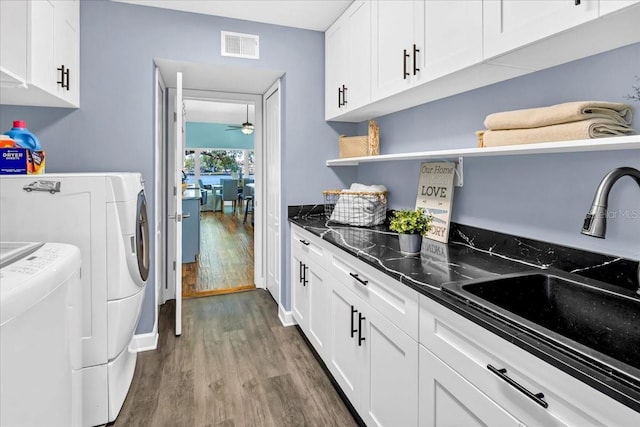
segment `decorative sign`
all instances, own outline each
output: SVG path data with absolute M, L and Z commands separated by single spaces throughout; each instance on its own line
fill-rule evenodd
M 455 171 L 456 172 L 455 164 L 450 162 L 442 162 L 426 163 L 421 164 L 418 192 L 416 203 L 416 208 L 424 208 L 427 213 L 432 215 L 433 217 L 431 230 L 427 233 L 425 237 L 444 243 L 448 242 L 450 218 L 453 196 Z

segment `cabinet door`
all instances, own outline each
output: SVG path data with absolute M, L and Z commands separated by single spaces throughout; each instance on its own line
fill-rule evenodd
M 355 1 L 345 12 L 325 33 L 325 118 L 329 120 L 346 111 L 360 107 L 370 101 L 371 91 L 371 3 L 367 1 Z
M 55 5 L 51 0 L 30 1 L 30 50 L 28 70 L 28 82 L 51 94 L 57 93 L 57 71 L 54 65 L 55 39 Z
M 328 348 L 330 341 L 331 323 L 330 310 L 331 302 L 330 283 L 332 279 L 324 269 L 312 264 L 306 273 L 308 283 L 306 291 L 308 294 L 308 330 L 307 335 L 309 340 L 323 359 L 328 355 Z
M 306 256 L 297 249 L 295 244 L 292 244 L 291 273 L 292 313 L 299 326 L 307 333 L 307 327 L 308 323 L 307 318 L 309 311 L 309 294 L 307 288 L 307 281 L 306 277 L 308 269 Z
M 346 86 L 348 77 L 347 68 L 349 61 L 348 54 L 349 48 L 347 19 L 344 15 L 326 31 L 325 36 L 325 118 L 328 120 L 340 114 L 342 108 L 342 85 Z
M 346 85 L 346 93 L 342 95 L 347 110 L 355 109 L 369 102 L 371 97 L 371 3 L 368 1 L 357 1 L 348 11 L 348 35 L 349 42 L 347 55 L 348 57 L 348 77 Z
M 0 1 L 0 87 L 11 87 L 25 84 L 27 79 L 27 3 L 20 1 Z
M 639 0 L 601 0 L 599 3 L 599 15 L 601 16 L 613 12 L 620 10 L 628 6 L 639 3 Z
M 573 1 L 506 0 L 487 0 L 483 2 L 484 24 L 484 57 L 488 59 L 550 36 L 596 18 L 598 14 L 598 0 L 582 0 L 577 4 Z
M 414 69 L 414 57 L 419 60 L 420 54 L 424 52 L 424 46 L 419 46 L 424 37 L 424 1 L 388 0 L 381 0 L 372 3 L 372 100 L 378 100 L 407 89 L 413 86 L 420 72 Z M 413 48 L 415 43 L 420 52 L 414 53 Z M 417 63 L 415 68 L 420 68 Z
M 65 0 L 55 2 L 54 21 L 55 25 L 54 30 L 54 38 L 55 44 L 54 48 L 53 67 L 55 69 L 56 83 L 56 94 L 72 103 L 79 104 L 79 77 L 78 54 L 78 23 L 77 12 L 78 8 L 75 0 Z M 67 74 L 62 76 L 62 69 L 63 66 Z M 56 82 L 63 81 L 64 85 Z
M 365 309 L 363 314 L 367 318 L 362 320 L 360 328 L 364 328 L 362 345 L 365 351 L 365 361 L 363 365 L 364 379 L 361 416 L 368 426 L 380 426 L 391 427 L 398 426 L 409 427 L 418 425 L 418 343 L 400 330 L 374 309 Z
M 363 347 L 358 345 L 358 321 L 360 312 L 357 307 L 359 300 L 349 291 L 341 285 L 331 286 L 331 303 L 330 314 L 331 318 L 330 355 L 328 363 L 329 368 L 337 382 L 356 410 L 360 413 L 360 399 L 362 387 L 362 361 L 364 357 Z
M 423 44 L 424 48 L 422 55 L 418 54 L 419 63 L 422 70 L 417 77 L 422 81 L 429 81 L 446 75 L 482 61 L 482 0 L 430 0 L 425 2 L 424 13 L 425 28 Z
M 517 427 L 522 425 L 507 412 L 430 352 L 420 345 L 419 394 L 420 398 L 419 407 L 420 427 L 446 427 L 463 426 L 467 427 L 482 426 L 510 426 Z

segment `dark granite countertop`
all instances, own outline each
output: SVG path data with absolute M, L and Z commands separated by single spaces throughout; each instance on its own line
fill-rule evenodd
M 330 243 L 452 310 L 606 394 L 640 413 L 640 382 L 628 381 L 574 356 L 559 348 L 526 333 L 441 291 L 441 285 L 450 282 L 459 282 L 534 270 L 560 271 L 570 275 L 579 275 L 591 284 L 603 283 L 620 287 L 621 291 L 631 295 L 638 287 L 637 271 L 638 261 L 589 252 L 458 224 L 452 224 L 449 243 L 445 244 L 425 239 L 420 256 L 405 256 L 400 253 L 397 235 L 384 226 L 365 228 L 328 224 L 323 216 L 318 214 L 318 207 L 310 206 L 289 207 L 289 221 Z M 628 372 L 633 376 L 638 372 Z

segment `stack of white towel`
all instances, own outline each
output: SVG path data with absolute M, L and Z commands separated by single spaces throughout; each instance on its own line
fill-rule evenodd
M 348 189 L 343 190 L 335 206 L 330 219 L 331 222 L 356 226 L 373 226 L 382 224 L 386 216 L 386 187 L 382 185 L 366 185 L 355 183 Z M 380 193 L 378 194 L 362 194 L 364 193 Z
M 491 114 L 487 116 L 484 123 L 487 129 L 483 134 L 480 145 L 484 147 L 557 141 L 588 139 L 615 136 L 631 135 L 635 132 L 631 126 L 632 116 L 632 107 L 628 104 L 599 101 L 578 101 L 537 108 L 509 111 Z

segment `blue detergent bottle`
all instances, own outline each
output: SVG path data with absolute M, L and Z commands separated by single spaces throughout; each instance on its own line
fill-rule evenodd
M 13 128 L 5 134 L 11 137 L 15 141 L 18 146 L 34 151 L 41 151 L 42 149 L 40 144 L 36 136 L 29 131 L 26 127 L 26 122 L 22 120 L 17 120 L 13 122 Z

